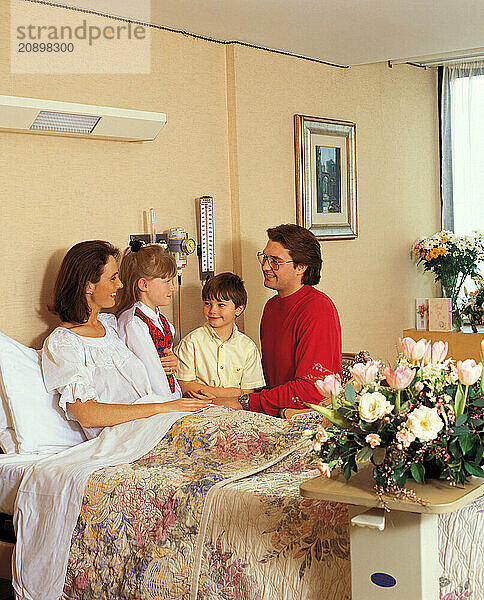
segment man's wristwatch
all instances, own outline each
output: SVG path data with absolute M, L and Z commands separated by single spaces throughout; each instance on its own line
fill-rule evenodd
M 242 407 L 242 409 L 248 411 L 249 409 L 249 404 L 250 394 L 246 393 L 242 394 L 238 397 L 238 400 Z

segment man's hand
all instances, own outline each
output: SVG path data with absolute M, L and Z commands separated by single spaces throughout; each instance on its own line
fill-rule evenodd
M 162 359 L 161 357 L 160 360 L 164 370 L 167 375 L 173 375 L 177 369 L 178 360 L 176 356 L 170 349 L 167 348 L 163 351 L 165 355 Z
M 214 405 L 223 406 L 237 410 L 242 410 L 242 406 L 239 402 L 237 398 L 233 397 L 219 397 L 212 400 L 212 404 Z

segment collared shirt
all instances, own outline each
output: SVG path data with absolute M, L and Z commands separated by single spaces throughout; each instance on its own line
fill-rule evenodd
M 138 356 L 145 366 L 148 373 L 153 392 L 167 400 L 180 398 L 182 394 L 179 384 L 175 380 L 175 391 L 171 392 L 167 377 L 160 360 L 149 331 L 148 325 L 134 315 L 136 308 L 143 312 L 153 323 L 158 329 L 163 330 L 158 313 L 141 302 L 136 302 L 133 307 L 123 312 L 118 319 L 118 332 L 120 337 L 133 352 Z M 174 326 L 168 321 L 173 336 L 174 334 Z
M 177 378 L 183 381 L 197 381 L 203 384 L 214 387 L 238 387 L 242 389 L 253 389 L 263 387 L 265 383 L 262 368 L 260 354 L 254 342 L 247 336 L 239 331 L 234 322 L 231 337 L 226 341 L 222 341 L 218 336 L 215 329 L 207 323 L 205 325 L 193 331 L 183 338 L 175 351 L 179 360 L 177 371 Z

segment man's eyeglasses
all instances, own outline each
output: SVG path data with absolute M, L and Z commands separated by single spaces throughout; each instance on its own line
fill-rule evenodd
M 295 262 L 291 260 L 285 261 L 272 257 L 268 256 L 263 252 L 258 252 L 257 255 L 259 261 L 262 266 L 268 260 L 269 265 L 272 270 L 277 271 L 281 265 Z

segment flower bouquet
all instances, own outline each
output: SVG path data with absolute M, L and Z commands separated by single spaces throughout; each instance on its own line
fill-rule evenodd
M 321 425 L 304 433 L 312 439 L 312 447 L 318 458 L 318 470 L 329 478 L 334 470 L 341 468 L 346 479 L 358 470 L 358 464 L 370 461 L 373 465 L 373 475 L 376 493 L 380 496 L 388 494 L 420 501 L 413 492 L 404 487 L 408 479 L 412 478 L 422 485 L 429 478 L 445 479 L 452 485 L 465 483 L 469 476 L 484 477 L 484 387 L 483 364 L 470 359 L 456 363 L 447 357 L 448 347 L 447 343 L 404 338 L 399 340 L 401 352 L 395 368 L 385 367 L 380 362 L 358 363 L 351 368 L 353 380 L 342 389 L 340 376 L 332 374 L 315 383 L 321 393 L 329 402 L 327 406 L 309 405 L 333 423 L 333 428 L 325 428 Z
M 484 233 L 476 232 L 472 235 L 464 235 L 460 236 L 448 231 L 443 231 L 430 236 L 421 238 L 412 246 L 412 254 L 418 265 L 422 264 L 425 271 L 433 271 L 436 281 L 440 281 L 445 296 L 452 299 L 453 323 L 455 328 L 460 330 L 462 322 L 458 306 L 458 297 L 465 280 L 469 276 L 474 277 L 478 275 L 477 265 L 484 257 Z

